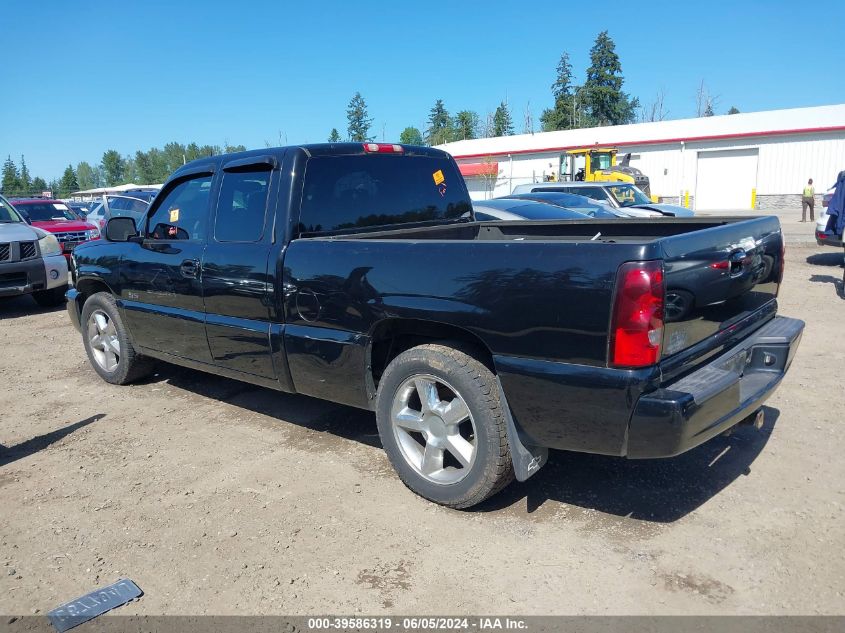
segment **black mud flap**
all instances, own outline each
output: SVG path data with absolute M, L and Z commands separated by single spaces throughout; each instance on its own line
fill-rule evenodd
M 538 447 L 524 444 L 504 393 L 499 377 L 497 375 L 496 380 L 501 404 L 504 412 L 507 428 L 508 438 L 516 479 L 521 482 L 528 479 L 537 472 L 548 461 L 548 447 Z

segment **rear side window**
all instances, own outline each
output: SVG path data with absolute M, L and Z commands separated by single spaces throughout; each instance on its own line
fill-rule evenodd
M 219 196 L 214 233 L 215 239 L 220 242 L 256 242 L 261 240 L 264 229 L 271 170 L 247 171 L 224 172 Z
M 471 210 L 471 204 L 463 182 L 450 161 L 441 157 L 380 155 L 316 157 L 310 159 L 306 169 L 299 225 L 299 233 L 319 233 L 351 229 L 459 218 Z
M 150 219 L 148 237 L 160 240 L 204 240 L 212 177 L 208 175 L 191 179 L 181 182 L 168 192 Z

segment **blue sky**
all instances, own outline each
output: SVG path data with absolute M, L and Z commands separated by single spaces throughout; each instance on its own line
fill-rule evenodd
M 450 112 L 471 108 L 483 116 L 507 98 L 519 132 L 529 103 L 537 126 L 542 109 L 551 105 L 550 88 L 561 52 L 569 51 L 579 82 L 589 62 L 588 52 L 598 32 L 608 28 L 622 61 L 626 91 L 647 103 L 662 89 L 670 119 L 695 115 L 695 92 L 702 78 L 718 99 L 718 114 L 735 104 L 742 112 L 845 102 L 842 73 L 845 56 L 835 34 L 845 18 L 845 1 L 817 2 L 635 2 L 630 11 L 614 19 L 616 3 L 570 2 L 530 3 L 498 1 L 286 2 L 281 0 L 146 2 L 35 0 L 6 0 L 0 13 L 0 156 L 24 154 L 32 174 L 57 178 L 68 163 L 99 162 L 104 150 L 114 148 L 124 154 L 174 141 L 207 144 L 241 143 L 251 148 L 272 144 L 324 141 L 333 126 L 346 133 L 345 107 L 355 90 L 362 92 L 374 121 L 372 134 L 394 141 L 408 124 L 422 128 L 435 98 L 442 98 Z

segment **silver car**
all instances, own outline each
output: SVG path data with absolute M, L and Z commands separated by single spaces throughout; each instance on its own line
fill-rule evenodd
M 663 216 L 686 217 L 694 217 L 694 211 L 677 205 L 657 203 L 652 202 L 648 196 L 632 184 L 616 182 L 594 182 L 572 181 L 570 182 L 553 182 L 518 185 L 514 190 L 512 194 L 520 194 L 553 191 L 572 193 L 588 197 L 625 211 L 627 216 L 638 217 L 658 217 Z
M 39 305 L 46 307 L 61 305 L 65 300 L 64 296 L 68 280 L 67 260 L 62 253 L 62 248 L 55 235 L 36 227 L 29 225 L 10 203 L 0 196 L 0 298 L 30 294 Z

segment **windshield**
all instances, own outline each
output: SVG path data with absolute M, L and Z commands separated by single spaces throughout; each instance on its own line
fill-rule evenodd
M 624 185 L 615 185 L 607 187 L 611 194 L 621 207 L 627 207 L 639 205 L 646 205 L 651 203 L 650 199 L 634 185 L 626 184 Z
M 15 210 L 4 198 L 0 197 L 0 223 L 14 223 L 23 221 L 19 214 Z
M 602 153 L 594 152 L 591 154 L 592 160 L 592 164 L 591 166 L 593 170 L 607 170 L 611 168 L 611 154 L 607 153 Z
M 70 210 L 66 204 L 55 202 L 41 202 L 29 204 L 21 205 L 23 213 L 27 214 L 32 222 L 40 222 L 58 220 L 76 221 L 79 218 Z

